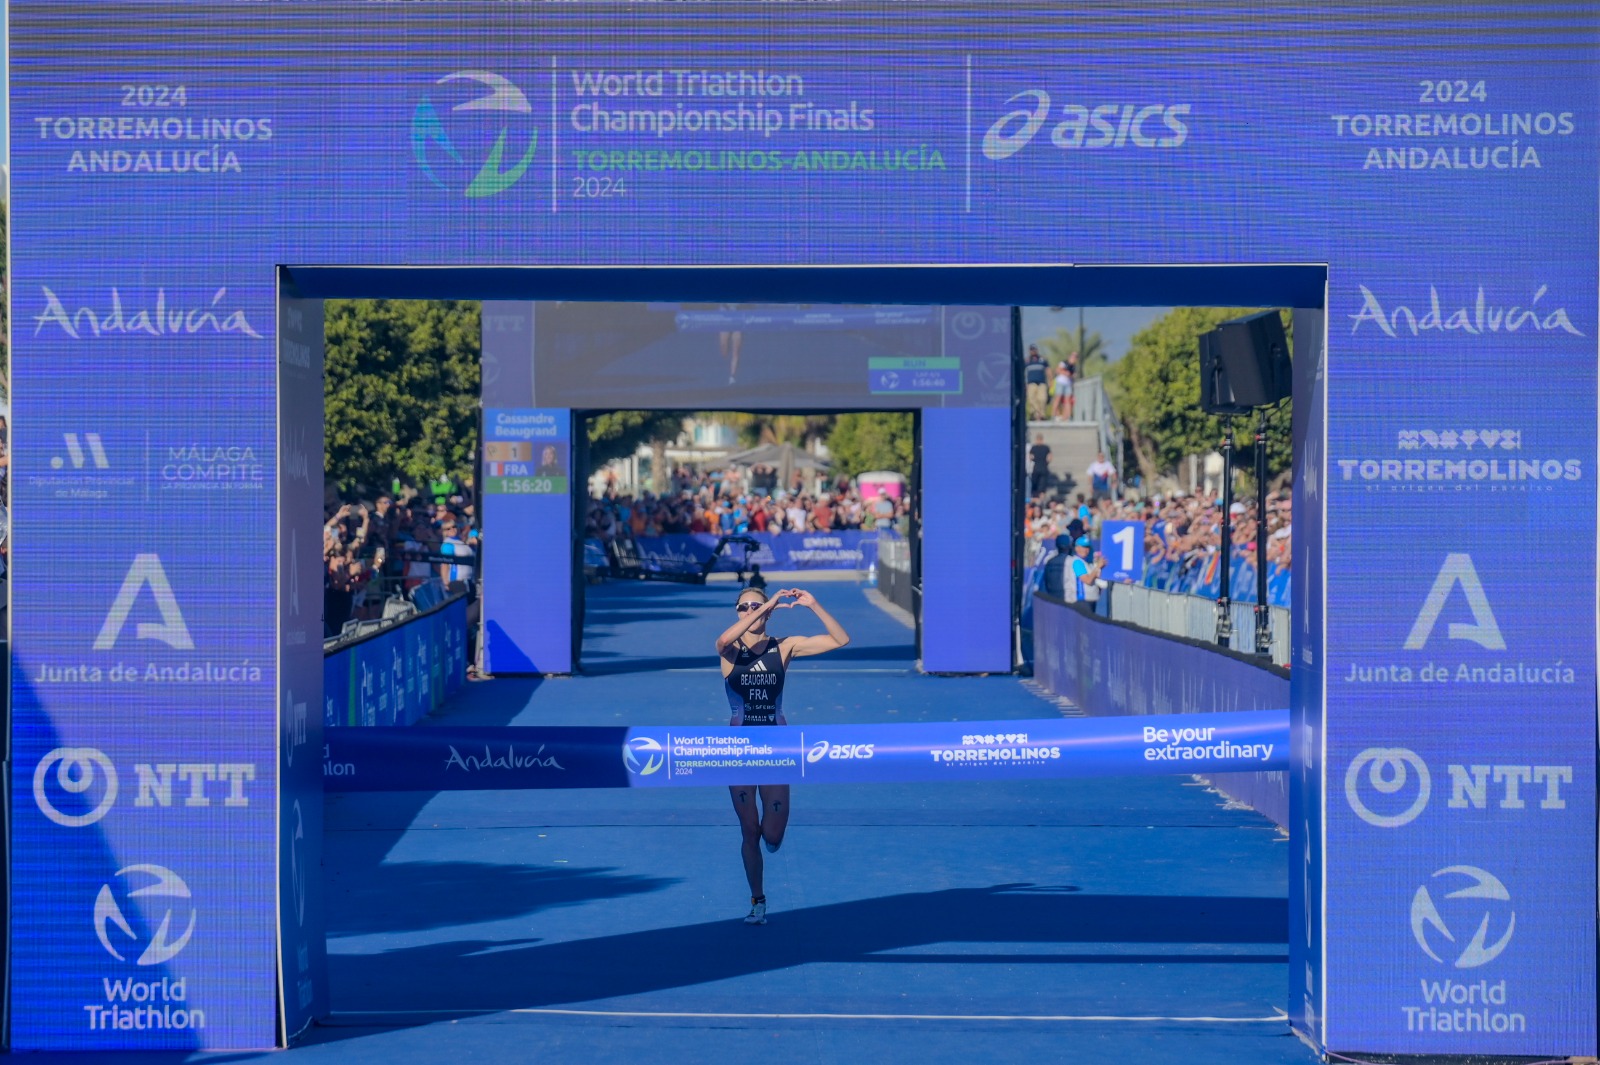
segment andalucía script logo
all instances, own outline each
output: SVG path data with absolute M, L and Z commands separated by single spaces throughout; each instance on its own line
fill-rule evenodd
M 523 93 L 502 76 L 483 70 L 460 70 L 438 79 L 436 86 L 451 86 L 439 94 L 458 95 L 464 81 L 490 91 L 460 100 L 442 114 L 429 94 L 421 98 L 412 117 L 411 139 L 414 157 L 425 175 L 439 188 L 474 199 L 496 196 L 521 180 L 534 158 L 538 140 L 531 105 Z
M 1548 285 L 1539 285 L 1525 303 L 1517 298 L 1507 303 L 1503 297 L 1489 295 L 1481 284 L 1474 293 L 1442 295 L 1437 286 L 1429 285 L 1426 305 L 1417 300 L 1401 304 L 1362 285 L 1358 285 L 1362 300 L 1359 311 L 1349 316 L 1353 323 L 1351 333 L 1359 333 L 1364 325 L 1376 329 L 1389 338 L 1419 337 L 1431 333 L 1456 333 L 1472 336 L 1487 334 L 1561 332 L 1580 337 L 1586 335 L 1575 326 L 1567 309 L 1549 297 Z
M 264 337 L 251 326 L 243 310 L 231 305 L 225 287 L 217 288 L 208 301 L 191 301 L 178 297 L 169 298 L 166 288 L 157 288 L 152 298 L 130 300 L 125 306 L 120 289 L 112 286 L 106 303 L 88 302 L 70 308 L 50 287 L 40 285 L 45 307 L 32 317 L 35 323 L 34 336 L 40 336 L 48 328 L 73 339 L 98 339 L 110 336 L 190 337 L 239 334 L 259 340 Z

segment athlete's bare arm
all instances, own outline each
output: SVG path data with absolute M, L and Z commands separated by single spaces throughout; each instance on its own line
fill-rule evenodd
M 717 653 L 722 658 L 724 676 L 731 670 L 733 656 L 737 654 L 737 644 L 741 637 L 759 622 L 766 620 L 775 609 L 791 607 L 794 603 L 782 601 L 789 592 L 779 592 L 760 605 L 758 609 L 741 613 L 737 620 L 718 636 L 715 643 Z
M 839 622 L 819 604 L 812 594 L 802 589 L 784 589 L 773 598 L 791 597 L 795 605 L 809 608 L 825 626 L 825 633 L 811 636 L 796 636 L 786 638 L 781 645 L 786 662 L 794 657 L 817 655 L 844 647 L 849 643 L 850 637 Z

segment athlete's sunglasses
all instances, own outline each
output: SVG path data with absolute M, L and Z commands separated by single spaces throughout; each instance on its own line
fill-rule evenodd
M 737 612 L 743 613 L 760 609 L 763 604 L 758 602 L 746 602 L 740 603 L 735 607 Z

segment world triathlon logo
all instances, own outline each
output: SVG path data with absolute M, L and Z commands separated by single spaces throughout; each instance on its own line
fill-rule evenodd
M 502 76 L 482 70 L 463 70 L 446 75 L 435 82 L 442 105 L 454 101 L 442 115 L 432 96 L 424 95 L 414 111 L 411 132 L 412 151 L 424 174 L 439 188 L 474 199 L 492 197 L 512 187 L 524 176 L 535 156 L 538 141 L 531 105 L 523 93 Z M 472 96 L 478 86 L 489 91 Z
M 1473 866 L 1459 865 L 1437 870 L 1432 878 L 1448 877 L 1469 882 L 1444 894 L 1446 913 L 1442 912 L 1426 884 L 1417 889 L 1411 906 L 1410 925 L 1415 939 L 1424 952 L 1436 962 L 1453 964 L 1458 969 L 1475 968 L 1494 960 L 1505 950 L 1514 934 L 1516 915 L 1510 908 L 1511 896 L 1504 884 L 1491 873 Z M 1464 947 L 1460 943 L 1469 927 L 1474 930 Z M 1447 924 L 1446 914 L 1457 927 L 1454 933 Z M 1491 931 L 1492 926 L 1504 929 L 1496 938 Z M 1469 900 L 1465 903 L 1451 902 L 1462 899 Z M 1435 950 L 1436 945 L 1449 958 Z
M 664 763 L 664 750 L 659 741 L 650 737 L 634 737 L 625 744 L 623 750 L 624 761 L 629 771 L 640 776 L 651 775 L 661 769 Z

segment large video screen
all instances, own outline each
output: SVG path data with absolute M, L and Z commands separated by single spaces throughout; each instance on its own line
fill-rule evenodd
M 895 408 L 1005 406 L 1011 395 L 1010 332 L 1005 308 L 715 303 L 538 302 L 534 312 L 534 404 L 570 408 L 649 407 L 788 409 L 811 407 Z

